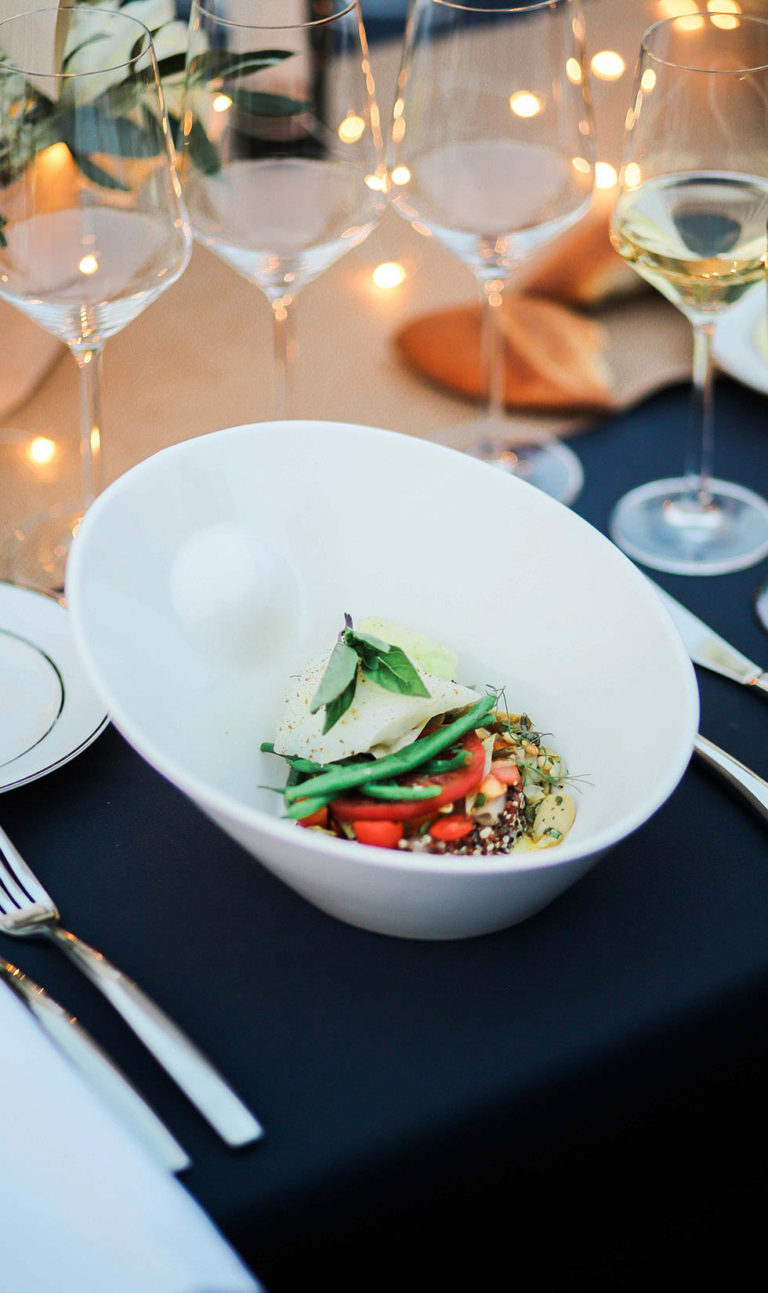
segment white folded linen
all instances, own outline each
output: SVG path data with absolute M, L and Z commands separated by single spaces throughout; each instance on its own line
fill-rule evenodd
M 258 1293 L 260 1287 L 221 1236 L 205 1212 L 171 1174 L 166 1172 L 133 1136 L 56 1047 L 9 988 L 0 981 L 0 1279 L 1 1293 Z

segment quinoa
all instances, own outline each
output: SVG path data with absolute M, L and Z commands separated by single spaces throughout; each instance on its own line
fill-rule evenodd
M 488 856 L 508 853 L 525 832 L 525 797 L 522 791 L 509 789 L 507 793 L 506 803 L 494 822 L 477 821 L 471 832 L 456 841 L 445 841 L 435 840 L 428 834 L 403 838 L 397 846 L 401 850 L 463 856 Z

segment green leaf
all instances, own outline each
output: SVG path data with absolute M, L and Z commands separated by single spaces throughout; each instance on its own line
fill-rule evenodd
M 185 50 L 158 60 L 158 73 L 161 79 L 184 73 L 186 61 L 186 55 Z
M 130 189 L 115 177 L 104 170 L 96 164 L 88 157 L 79 153 L 70 145 L 70 151 L 76 164 L 87 179 L 101 187 L 126 192 Z
M 5 232 L 5 227 L 7 223 L 7 219 L 0 213 L 0 247 L 8 247 L 8 241 Z
M 64 111 L 58 119 L 61 137 L 73 152 L 90 154 L 95 152 L 117 157 L 144 158 L 154 156 L 157 151 L 157 143 L 151 136 L 128 117 L 114 116 L 90 104 L 77 109 Z
M 299 100 L 283 95 L 243 89 L 234 89 L 229 92 L 235 105 L 242 111 L 254 116 L 271 117 L 283 117 L 301 114 L 306 112 L 311 108 L 311 104 L 305 100 Z
M 353 649 L 346 644 L 341 634 L 332 651 L 319 686 L 310 704 L 310 713 L 314 714 L 322 707 L 340 699 L 350 687 L 355 688 L 358 660 Z
M 351 706 L 355 694 L 357 678 L 355 677 L 340 695 L 326 704 L 326 711 L 323 734 L 327 733 Z
M 236 52 L 225 50 L 211 50 L 190 59 L 189 76 L 190 81 L 196 83 L 201 81 L 245 75 L 277 64 L 292 56 L 294 51 L 274 49 L 266 49 L 252 52 Z M 158 66 L 162 74 L 164 70 L 164 65 L 174 60 L 179 56 L 170 56 L 160 62 Z
M 426 697 L 430 694 L 412 662 L 401 648 L 382 641 L 370 635 L 354 633 L 351 629 L 345 632 L 345 641 L 355 649 L 361 660 L 362 670 L 365 677 L 390 691 L 402 694 Z
M 220 159 L 217 150 L 208 137 L 206 132 L 199 120 L 195 118 L 192 122 L 190 129 L 184 139 L 184 144 L 194 165 L 204 174 L 210 175 L 218 173 L 221 169 Z

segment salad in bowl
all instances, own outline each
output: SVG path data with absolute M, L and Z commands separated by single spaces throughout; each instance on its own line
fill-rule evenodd
M 285 815 L 304 827 L 369 845 L 418 852 L 482 856 L 556 846 L 568 832 L 575 818 L 575 804 L 565 785 L 568 775 L 561 756 L 549 747 L 527 714 L 508 712 L 503 690 L 470 688 L 456 682 L 457 656 L 422 634 L 381 619 L 365 618 L 355 628 L 348 614 L 334 646 L 293 675 L 273 740 L 262 743 L 261 750 L 283 758 L 289 771 L 282 789 Z

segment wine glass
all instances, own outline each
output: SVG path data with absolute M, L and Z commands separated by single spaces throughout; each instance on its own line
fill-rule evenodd
M 440 433 L 439 440 L 463 449 L 469 440 L 472 454 L 520 475 L 556 498 L 570 502 L 582 483 L 581 466 L 573 452 L 549 436 L 523 446 L 513 444 L 504 410 L 504 338 L 498 321 L 504 290 L 518 265 L 586 213 L 593 190 L 592 132 L 583 44 L 583 26 L 578 0 L 555 0 L 515 7 L 487 0 L 459 4 L 449 0 L 414 0 L 407 24 L 392 131 L 392 201 L 399 213 L 418 230 L 432 235 L 474 272 L 481 288 L 488 409 L 486 416 Z
M 717 319 L 749 290 L 765 290 L 768 201 L 768 135 L 765 130 L 768 95 L 768 20 L 744 15 L 703 12 L 651 25 L 642 39 L 633 106 L 629 112 L 619 190 L 612 218 L 611 241 L 628 263 L 688 317 L 693 329 L 693 400 L 687 459 L 682 477 L 654 481 L 631 491 L 618 502 L 610 521 L 611 537 L 629 554 L 649 567 L 681 574 L 713 575 L 750 566 L 768 552 L 768 502 L 750 490 L 712 477 L 713 423 L 713 384 L 712 339 Z
M 66 556 L 83 512 L 100 488 L 100 373 L 103 345 L 177 279 L 189 260 L 190 236 L 180 194 L 151 37 L 141 22 L 121 12 L 80 6 L 33 10 L 0 23 L 0 294 L 68 345 L 79 368 L 81 392 L 81 450 L 85 497 L 77 508 L 53 510 L 38 522 L 17 528 L 9 558 L 11 578 L 54 593 L 63 591 Z
M 195 238 L 265 293 L 271 306 L 274 332 L 274 416 L 281 420 L 290 412 L 290 370 L 294 349 L 291 308 L 299 290 L 367 236 L 376 221 L 386 184 L 374 87 L 358 0 L 192 0 L 189 26 L 181 178 Z

